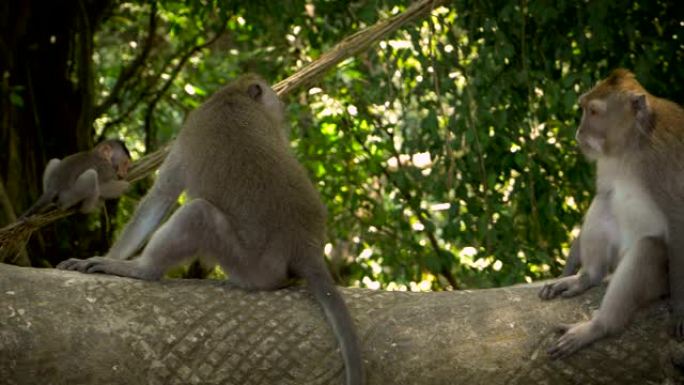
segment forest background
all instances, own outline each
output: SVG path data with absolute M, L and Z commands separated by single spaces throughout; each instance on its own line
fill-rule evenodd
M 684 10 L 674 1 L 453 1 L 435 8 L 430 16 L 408 25 L 285 98 L 293 150 L 310 173 L 328 208 L 328 242 L 324 250 L 337 281 L 344 285 L 397 290 L 433 290 L 493 287 L 557 276 L 593 193 L 593 166 L 578 152 L 573 135 L 580 115 L 576 98 L 617 66 L 632 69 L 649 92 L 681 103 L 684 99 Z M 160 148 L 176 135 L 188 113 L 225 83 L 245 72 L 257 72 L 274 84 L 299 70 L 355 31 L 402 12 L 409 2 L 385 0 L 337 1 L 290 0 L 270 2 L 209 1 L 78 1 L 65 2 L 3 2 L 0 14 L 0 227 L 9 224 L 39 196 L 42 170 L 49 159 L 89 148 L 103 138 L 122 137 L 136 160 Z M 87 257 L 104 253 L 154 179 L 139 181 L 121 200 L 109 202 L 99 214 L 72 216 L 40 229 L 27 246 L 27 258 L 7 262 L 49 267 L 69 257 Z M 195 265 L 172 274 L 189 277 L 224 275 Z

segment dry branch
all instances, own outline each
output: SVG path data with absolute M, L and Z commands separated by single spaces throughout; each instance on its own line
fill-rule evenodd
M 372 44 L 394 32 L 404 25 L 428 14 L 436 7 L 446 2 L 445 0 L 420 0 L 411 5 L 405 12 L 383 20 L 344 39 L 332 49 L 294 74 L 273 86 L 274 90 L 282 97 L 305 84 L 309 84 L 344 60 L 363 51 Z M 13 223 L 0 230 L 0 262 L 11 260 L 26 243 L 33 232 L 44 226 L 74 213 L 74 210 L 65 211 L 54 210 L 41 214 L 35 215 L 27 220 Z M 131 181 L 136 181 L 150 174 L 160 166 L 168 153 L 172 143 L 169 143 L 161 149 L 142 158 L 136 162 L 127 179 Z
M 364 51 L 372 44 L 394 32 L 406 24 L 428 14 L 435 8 L 446 2 L 445 0 L 423 0 L 413 3 L 405 12 L 378 22 L 372 26 L 357 32 L 338 43 L 334 48 L 286 79 L 273 86 L 274 90 L 281 96 L 288 94 L 293 90 L 303 85 L 315 80 L 341 62 Z

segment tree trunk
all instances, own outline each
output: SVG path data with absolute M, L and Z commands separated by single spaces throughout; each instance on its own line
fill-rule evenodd
M 246 292 L 219 281 L 176 280 L 146 282 L 123 278 L 0 265 L 0 377 L 3 384 L 343 384 L 343 366 L 334 338 L 318 306 L 303 288 L 294 288 L 272 292 Z M 599 301 L 602 290 L 596 289 L 576 299 L 542 302 L 537 298 L 538 284 L 485 290 L 425 293 L 390 292 L 359 289 L 342 289 L 361 336 L 368 384 L 653 384 L 676 383 L 678 374 L 670 363 L 670 342 L 664 331 L 666 310 L 661 303 L 641 312 L 633 324 L 621 335 L 601 341 L 567 359 L 551 361 L 544 350 L 556 336 L 551 330 L 556 323 L 586 320 Z

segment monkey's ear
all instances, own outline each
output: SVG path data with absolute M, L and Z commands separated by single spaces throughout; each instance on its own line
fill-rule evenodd
M 262 96 L 263 92 L 262 86 L 257 83 L 254 83 L 248 86 L 247 93 L 249 97 L 256 101 Z
M 96 151 L 99 156 L 104 159 L 110 162 L 113 154 L 113 149 L 111 145 L 107 143 L 101 143 L 96 147 Z
M 630 95 L 630 102 L 633 113 L 634 112 L 636 121 L 640 128 L 645 132 L 649 132 L 653 127 L 651 110 L 647 99 L 645 94 L 637 94 L 635 93 Z

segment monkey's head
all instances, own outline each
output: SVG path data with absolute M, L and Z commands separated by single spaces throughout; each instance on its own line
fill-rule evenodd
M 651 118 L 652 114 L 649 104 L 649 94 L 636 80 L 634 74 L 626 70 L 618 69 L 588 92 L 579 97 L 579 104 L 583 112 L 580 124 L 576 133 L 576 138 L 583 153 L 590 159 L 619 156 L 624 153 L 628 152 L 649 136 L 652 130 Z
M 123 141 L 114 139 L 109 139 L 98 144 L 95 148 L 95 152 L 102 158 L 109 162 L 116 171 L 118 177 L 123 179 L 127 175 L 131 162 L 130 153 Z
M 241 95 L 249 98 L 252 102 L 256 102 L 256 106 L 261 107 L 268 117 L 279 125 L 283 122 L 284 118 L 283 104 L 275 92 L 266 81 L 259 76 L 254 74 L 247 74 L 240 77 L 229 84 L 218 93 L 232 96 L 237 95 Z

